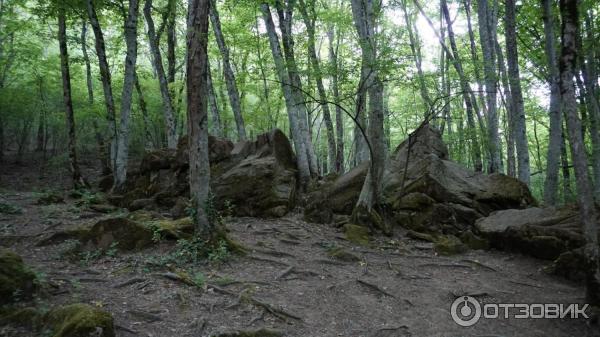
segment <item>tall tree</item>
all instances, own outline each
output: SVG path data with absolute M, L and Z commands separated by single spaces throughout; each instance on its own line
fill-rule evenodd
M 71 81 L 69 65 L 69 59 L 67 43 L 66 28 L 66 12 L 65 5 L 61 3 L 58 7 L 58 37 L 60 53 L 62 81 L 63 91 L 63 97 L 65 108 L 65 113 L 68 136 L 68 146 L 70 169 L 72 176 L 73 186 L 75 189 L 85 187 L 88 185 L 81 174 L 77 159 L 76 142 L 76 132 L 71 91 Z
M 121 99 L 119 131 L 117 135 L 117 150 L 115 163 L 114 188 L 117 191 L 123 190 L 126 180 L 128 159 L 129 147 L 129 123 L 133 94 L 134 85 L 136 74 L 137 48 L 137 31 L 138 13 L 139 5 L 138 0 L 129 0 L 129 7 L 127 16 L 125 19 L 124 28 L 127 53 L 126 51 L 124 81 Z
M 215 0 L 211 0 L 210 13 L 210 20 L 221 55 L 223 67 L 223 73 L 225 80 L 230 103 L 236 124 L 238 136 L 238 140 L 244 140 L 247 138 L 246 134 L 244 118 L 243 118 L 240 100 L 240 96 L 236 82 L 235 76 L 231 66 L 229 50 L 226 44 L 221 28 L 220 19 Z
M 176 148 L 177 144 L 177 139 L 176 118 L 171 95 L 168 85 L 168 81 L 164 70 L 162 58 L 159 45 L 159 38 L 157 35 L 152 14 L 152 0 L 146 0 L 143 11 L 147 25 L 147 34 L 154 68 L 159 81 L 159 85 L 163 106 L 167 138 L 167 144 L 169 148 Z
M 518 167 L 517 165 L 518 178 L 529 186 L 530 180 L 530 164 L 526 125 L 526 120 L 520 77 L 518 58 L 516 30 L 516 19 L 515 0 L 506 0 L 505 17 L 505 33 L 509 82 L 510 86 L 512 100 L 511 105 L 514 113 L 512 123 L 514 130 Z
M 587 262 L 586 275 L 586 296 L 589 304 L 596 305 L 600 304 L 600 269 L 598 257 L 598 230 L 596 220 L 596 213 L 588 171 L 587 158 L 581 130 L 581 121 L 578 114 L 577 105 L 573 80 L 578 51 L 576 47 L 576 40 L 579 33 L 579 19 L 578 0 L 560 0 L 560 11 L 562 22 L 561 32 L 562 40 L 560 62 L 560 88 L 567 125 L 577 187 L 577 197 L 586 244 L 584 248 L 584 256 Z
M 333 26 L 328 29 L 329 61 L 331 69 L 331 83 L 336 113 L 336 143 L 337 147 L 336 154 L 336 172 L 343 173 L 344 169 L 344 128 L 343 113 L 340 104 L 338 69 L 338 60 L 337 56 L 339 43 L 339 34 L 337 39 L 335 39 L 335 32 Z M 334 38 L 337 42 L 334 45 Z
M 107 113 L 107 117 L 109 132 L 109 138 L 107 142 L 109 145 L 109 151 L 110 165 L 114 170 L 116 155 L 116 134 L 117 130 L 116 125 L 116 111 L 112 89 L 111 76 L 110 70 L 107 58 L 104 37 L 97 15 L 93 0 L 86 0 L 86 7 L 88 15 L 95 37 L 95 48 L 99 63 L 100 75 L 102 83 Z
M 307 187 L 311 175 L 308 158 L 308 154 L 300 125 L 298 109 L 292 91 L 292 85 L 289 74 L 286 69 L 281 49 L 279 40 L 272 17 L 269 5 L 263 2 L 260 7 L 268 36 L 276 71 L 283 93 L 289 120 L 289 124 L 296 153 L 297 164 L 299 172 L 300 184 L 303 189 Z
M 207 68 L 207 75 L 208 97 L 212 119 L 212 133 L 216 136 L 223 137 L 223 133 L 222 130 L 220 113 L 218 104 L 215 92 L 214 84 L 212 80 L 212 76 L 210 66 L 208 63 Z
M 323 81 L 321 68 L 315 45 L 315 30 L 316 14 L 314 6 L 314 0 L 308 0 L 310 5 L 307 9 L 307 4 L 303 0 L 299 0 L 299 8 L 308 33 L 308 53 L 317 87 L 319 96 L 320 104 L 322 109 L 323 117 L 327 132 L 329 167 L 332 171 L 335 167 L 336 161 L 336 144 L 333 123 L 331 117 L 328 100 Z M 311 11 L 311 15 L 309 15 L 308 8 Z
M 196 234 L 203 238 L 210 239 L 216 234 L 214 224 L 208 216 L 206 207 L 210 191 L 210 171 L 208 147 L 208 118 L 207 114 L 208 102 L 206 98 L 208 93 L 207 77 L 208 63 L 207 47 L 208 41 L 208 20 L 210 4 L 209 0 L 190 0 L 188 5 L 187 56 L 187 108 L 189 148 L 189 173 L 190 195 L 195 216 Z
M 550 103 L 548 112 L 550 121 L 549 140 L 547 155 L 546 174 L 546 179 L 544 183 L 544 202 L 548 205 L 552 206 L 557 203 L 558 183 L 558 179 L 562 141 L 562 124 L 561 101 L 559 83 L 559 75 L 556 50 L 554 27 L 553 0 L 542 0 L 542 8 L 543 12 L 542 17 L 544 25 L 545 49 L 548 71 L 547 77 L 550 88 Z
M 376 19 L 380 9 L 379 4 L 372 0 L 352 0 L 351 4 L 355 28 L 358 33 L 362 55 L 361 62 L 366 71 L 367 76 L 365 84 L 369 95 L 369 114 L 368 141 L 370 152 L 370 166 L 355 207 L 352 214 L 352 219 L 355 224 L 380 227 L 383 231 L 387 229 L 383 222 L 382 218 L 376 208 L 380 205 L 381 200 L 383 172 L 385 167 L 384 111 L 383 96 L 383 86 L 379 76 L 379 71 L 377 67 L 377 60 L 375 34 Z

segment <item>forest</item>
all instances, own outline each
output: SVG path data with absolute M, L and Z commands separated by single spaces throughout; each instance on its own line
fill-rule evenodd
M 119 336 L 457 336 L 462 335 L 597 336 L 600 313 L 600 67 L 600 2 L 591 0 L 239 0 L 0 0 L 0 336 L 108 337 Z M 520 319 L 514 305 L 543 304 L 539 317 L 530 305 L 527 319 Z M 500 319 L 486 312 L 491 304 L 501 304 Z M 563 307 L 583 308 L 562 314 Z M 562 310 L 555 318 L 548 307 Z

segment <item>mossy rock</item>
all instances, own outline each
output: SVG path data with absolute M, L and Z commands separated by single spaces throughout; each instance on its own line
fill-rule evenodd
M 87 337 L 91 336 L 104 337 L 114 337 L 115 334 L 112 316 L 108 313 L 99 309 L 93 307 L 87 304 L 79 303 L 58 307 L 51 310 L 45 317 L 45 325 L 53 331 L 53 337 Z
M 469 249 L 460 239 L 453 235 L 447 235 L 445 236 L 441 236 L 437 238 L 434 244 L 434 250 L 440 255 L 446 255 L 446 256 L 464 253 Z
M 43 196 L 39 197 L 36 203 L 39 205 L 47 205 L 60 203 L 64 203 L 64 197 L 54 192 L 50 192 L 43 195 Z
M 345 236 L 348 241 L 362 245 L 369 245 L 369 229 L 366 227 L 350 224 L 346 224 L 344 227 Z
M 436 237 L 434 235 L 426 233 L 419 232 L 411 230 L 407 230 L 406 236 L 413 239 L 425 241 L 430 242 L 434 242 L 436 241 Z
M 269 329 L 265 328 L 263 328 L 256 330 L 244 330 L 232 332 L 218 333 L 212 337 L 280 337 L 284 336 L 283 332 L 276 330 Z
M 149 228 L 141 223 L 129 219 L 125 217 L 116 217 L 98 221 L 90 230 L 86 237 L 82 242 L 92 242 L 96 248 L 107 249 L 115 242 L 119 242 L 117 248 L 122 251 L 137 250 L 144 248 L 152 244 L 153 234 Z
M 35 281 L 36 277 L 34 273 L 27 268 L 20 256 L 6 249 L 0 248 L 0 304 L 10 303 L 18 299 L 26 299 L 30 298 L 35 290 Z
M 489 246 L 489 241 L 476 235 L 469 230 L 467 230 L 460 235 L 460 240 L 467 246 L 471 249 L 476 250 L 485 250 L 489 249 L 490 245 Z
M 175 220 L 164 219 L 166 220 L 160 220 L 155 223 L 160 231 L 166 238 L 177 239 L 188 239 L 192 237 L 194 233 L 194 225 L 193 220 L 189 217 L 179 219 Z
M 6 308 L 0 311 L 0 325 L 12 324 L 18 326 L 23 326 L 31 328 L 35 328 L 39 326 L 42 322 L 43 314 L 39 312 L 37 308 L 31 307 L 26 307 L 24 308 Z
M 347 262 L 356 262 L 361 261 L 361 258 L 355 254 L 354 254 L 350 252 L 341 247 L 337 247 L 333 248 L 328 251 L 328 255 L 339 260 L 340 260 Z

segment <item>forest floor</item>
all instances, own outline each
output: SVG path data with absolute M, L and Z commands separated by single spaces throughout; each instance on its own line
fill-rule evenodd
M 586 319 L 481 319 L 474 327 L 465 328 L 455 324 L 450 315 L 451 303 L 459 296 L 470 295 L 487 302 L 506 303 L 584 303 L 584 287 L 543 272 L 546 261 L 498 251 L 473 251 L 450 257 L 436 256 L 431 244 L 406 238 L 402 229 L 397 229 L 393 237 L 376 237 L 369 247 L 355 245 L 345 240 L 341 231 L 330 226 L 303 222 L 298 212 L 279 219 L 233 218 L 226 223 L 231 235 L 250 251 L 247 256 L 232 256 L 223 262 L 188 265 L 187 270 L 204 274 L 204 284 L 195 286 L 165 277 L 166 268 L 148 268 L 152 261 L 174 250 L 176 243 L 167 241 L 138 252 L 113 254 L 74 261 L 61 257 L 61 245 L 36 247 L 36 240 L 45 233 L 111 216 L 76 207 L 73 199 L 66 198 L 64 204 L 36 205 L 42 187 L 65 190 L 68 175 L 51 175 L 42 169 L 9 165 L 0 172 L 0 199 L 21 209 L 21 214 L 0 214 L 0 244 L 17 252 L 53 289 L 36 303 L 47 307 L 65 303 L 82 302 L 99 306 L 113 314 L 117 336 L 212 336 L 228 331 L 268 328 L 282 331 L 287 336 L 600 336 L 597 327 L 591 327 Z M 14 327 L 0 327 L 0 336 L 36 337 L 36 333 Z M 329 253 L 335 246 L 348 253 L 345 259 L 333 259 Z

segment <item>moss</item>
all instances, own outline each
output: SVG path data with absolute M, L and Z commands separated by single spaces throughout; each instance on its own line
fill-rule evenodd
M 340 247 L 337 247 L 333 248 L 328 251 L 328 255 L 332 257 L 343 261 L 350 262 L 356 262 L 361 261 L 361 258 L 356 255 L 345 250 L 344 248 Z
M 96 247 L 102 249 L 108 249 L 114 242 L 118 242 L 118 248 L 123 251 L 134 250 L 141 249 L 153 243 L 152 239 L 153 235 L 152 231 L 147 227 L 140 223 L 123 217 L 116 217 L 98 221 L 90 230 L 85 241 L 92 241 Z
M 115 335 L 112 316 L 108 313 L 86 304 L 79 303 L 57 307 L 52 310 L 46 315 L 45 320 L 46 326 L 54 332 L 53 337 L 87 337 L 91 335 L 102 337 L 114 337 Z
M 6 249 L 0 249 L 0 304 L 4 304 L 12 302 L 16 300 L 30 298 L 35 288 L 35 274 L 29 270 L 23 262 L 20 256 Z
M 471 249 L 478 250 L 484 250 L 489 249 L 489 241 L 474 234 L 469 230 L 467 230 L 460 235 L 460 238 L 463 243 Z
M 38 197 L 37 204 L 40 205 L 47 205 L 60 203 L 64 203 L 64 197 L 54 192 L 49 192 L 39 198 Z
M 441 236 L 437 238 L 434 245 L 434 249 L 438 254 L 443 255 L 453 255 L 463 253 L 467 251 L 468 249 L 456 236 L 452 235 L 447 235 L 445 236 Z
M 160 220 L 155 223 L 163 235 L 168 238 L 181 239 L 188 239 L 192 237 L 194 232 L 194 225 L 193 220 L 189 217 L 179 219 L 175 220 Z
M 345 237 L 350 241 L 362 245 L 369 245 L 369 232 L 368 228 L 362 226 L 347 224 L 344 227 Z
M 24 308 L 7 308 L 1 311 L 0 312 L 0 324 L 13 324 L 19 326 L 33 327 L 37 327 L 41 324 L 41 320 L 43 316 L 36 308 L 32 307 L 28 307 Z
M 436 241 L 436 237 L 434 235 L 415 231 L 411 230 L 409 230 L 406 234 L 407 237 L 414 239 L 426 241 L 430 242 L 434 242 Z

